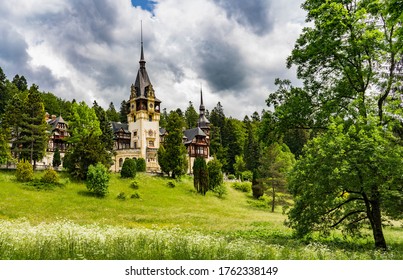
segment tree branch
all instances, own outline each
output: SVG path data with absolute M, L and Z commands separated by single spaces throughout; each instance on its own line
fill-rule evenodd
M 365 211 L 361 210 L 356 210 L 358 211 L 354 211 L 349 213 L 342 218 L 336 223 L 331 226 L 332 228 L 335 227 L 345 220 L 347 218 L 350 216 L 360 213 L 365 213 Z

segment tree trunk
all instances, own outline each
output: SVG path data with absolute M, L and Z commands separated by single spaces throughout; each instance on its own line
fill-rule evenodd
M 380 207 L 380 203 L 378 199 L 371 201 L 371 203 L 373 223 L 371 223 L 375 243 L 375 247 L 378 249 L 382 249 L 386 250 L 387 248 L 386 242 L 384 236 L 382 226 L 381 212 Z
M 272 186 L 272 211 L 274 214 L 275 204 L 275 188 L 273 184 Z

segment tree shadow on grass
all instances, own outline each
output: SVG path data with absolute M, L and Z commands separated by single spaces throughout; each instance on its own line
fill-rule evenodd
M 82 190 L 81 190 L 77 192 L 78 195 L 86 197 L 102 198 L 104 197 L 98 195 L 93 192 Z

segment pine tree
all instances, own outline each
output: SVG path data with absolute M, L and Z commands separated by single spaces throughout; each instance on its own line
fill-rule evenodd
M 58 168 L 61 164 L 61 159 L 60 152 L 58 148 L 56 148 L 54 152 L 53 158 L 52 165 L 54 168 Z
M 192 103 L 193 102 L 189 102 L 189 105 L 185 112 L 185 116 L 186 128 L 188 129 L 196 127 L 197 125 L 198 118 L 199 116 L 194 107 Z
M 201 157 L 197 157 L 194 162 L 193 168 L 194 180 L 194 186 L 197 192 L 203 195 L 205 195 L 209 188 L 209 178 L 207 166 L 205 159 Z

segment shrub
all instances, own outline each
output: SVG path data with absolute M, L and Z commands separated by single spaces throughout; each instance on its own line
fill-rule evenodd
M 106 195 L 108 191 L 109 175 L 107 168 L 102 164 L 97 162 L 96 166 L 90 165 L 88 169 L 86 185 L 88 190 L 93 192 L 97 195 L 102 197 Z
M 227 189 L 225 185 L 223 184 L 222 184 L 215 186 L 215 188 L 213 190 L 214 194 L 215 192 L 219 198 L 221 198 L 227 194 Z
M 250 192 L 252 190 L 251 185 L 251 183 L 249 182 L 233 182 L 231 186 L 235 189 L 240 191 L 243 192 Z
M 41 182 L 48 184 L 55 184 L 59 182 L 59 178 L 57 172 L 51 168 L 47 168 L 45 172 L 41 179 Z
M 167 186 L 170 188 L 175 188 L 175 186 L 176 186 L 174 182 L 170 181 L 167 183 Z
M 134 180 L 130 183 L 130 187 L 134 189 L 139 189 L 139 185 L 138 181 Z
M 222 165 L 219 160 L 215 159 L 213 159 L 207 163 L 208 174 L 209 180 L 209 188 L 210 190 L 214 190 L 217 187 L 223 184 L 223 180 Z
M 140 172 L 145 172 L 146 170 L 146 162 L 144 158 L 138 158 L 136 161 L 137 167 L 137 171 Z
M 120 192 L 117 197 L 117 199 L 121 200 L 125 200 L 126 198 L 126 194 L 124 192 Z
M 124 178 L 135 178 L 137 169 L 136 162 L 134 159 L 126 158 L 123 164 L 121 171 L 121 177 Z
M 52 164 L 53 167 L 58 168 L 61 164 L 61 157 L 60 152 L 58 148 L 56 148 L 54 152 Z
M 131 197 L 133 199 L 140 199 L 140 194 L 137 192 L 136 192 L 132 194 Z
M 32 165 L 28 162 L 24 160 L 25 161 L 20 161 L 17 165 L 16 175 L 16 179 L 21 182 L 28 182 L 33 180 L 34 174 Z
M 251 182 L 253 178 L 253 172 L 248 170 L 249 171 L 246 171 L 242 172 L 242 180 L 245 181 L 249 181 Z
M 257 199 L 264 195 L 264 189 L 262 185 L 257 184 L 252 186 L 253 197 Z
M 228 176 L 228 180 L 235 180 L 236 178 L 234 174 L 229 174 Z

